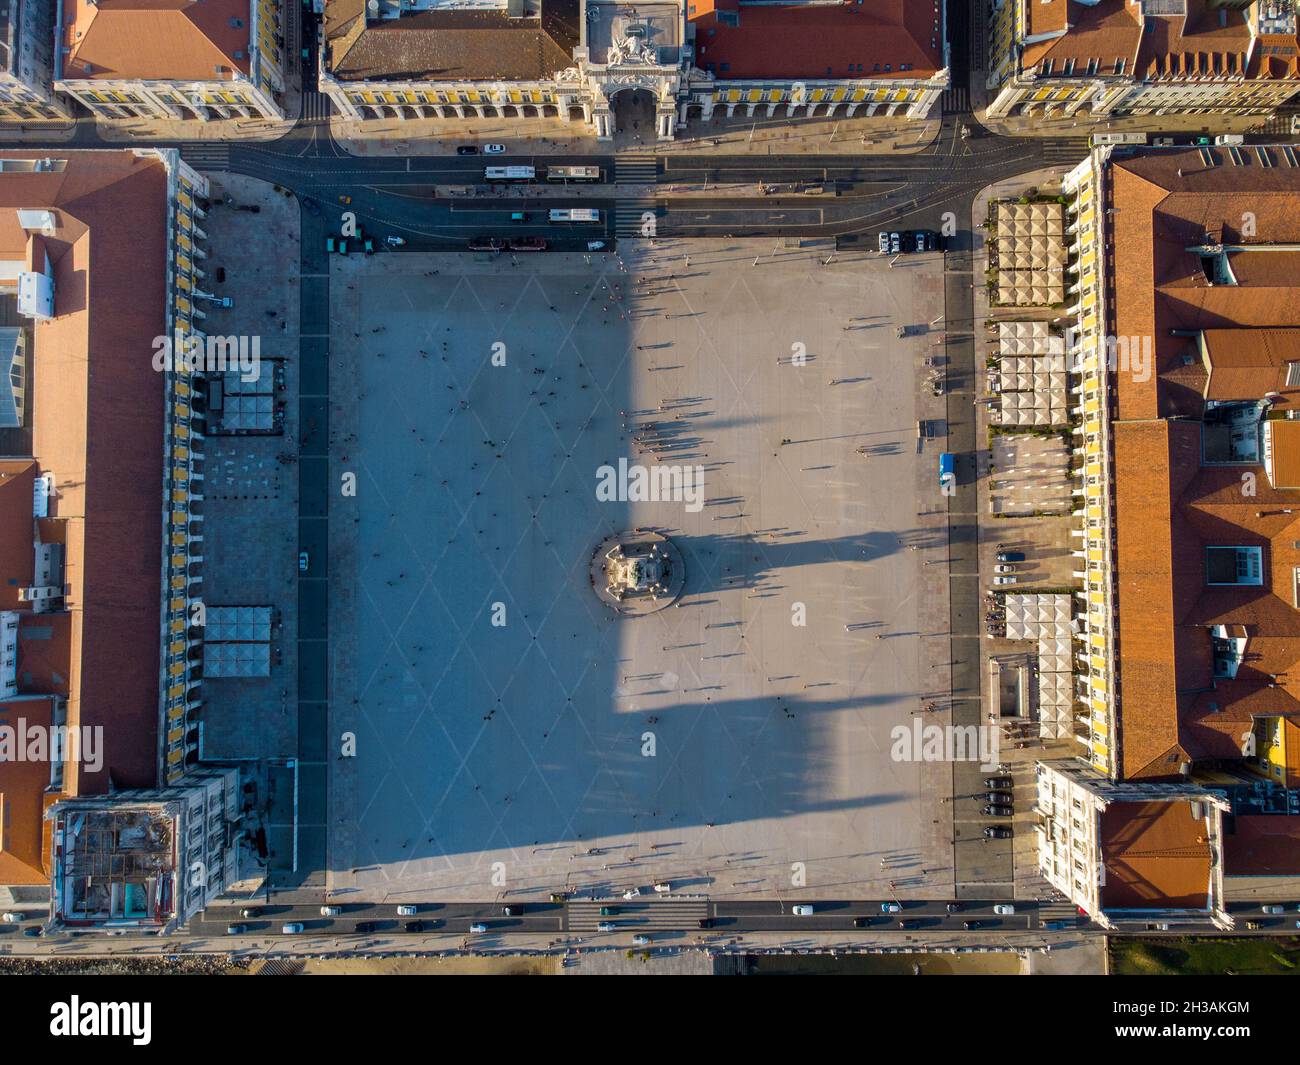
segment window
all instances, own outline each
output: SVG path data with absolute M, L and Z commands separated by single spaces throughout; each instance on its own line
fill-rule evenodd
M 1262 547 L 1208 547 L 1206 551 L 1206 584 L 1211 585 L 1232 585 L 1257 586 L 1262 584 Z

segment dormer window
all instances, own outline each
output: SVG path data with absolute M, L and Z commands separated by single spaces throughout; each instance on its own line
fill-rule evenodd
M 1229 547 L 1206 547 L 1206 584 L 1212 586 L 1259 586 L 1263 584 L 1262 569 L 1262 548 L 1243 546 Z

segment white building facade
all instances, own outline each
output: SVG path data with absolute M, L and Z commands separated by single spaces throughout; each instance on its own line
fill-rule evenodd
M 694 117 L 707 122 L 718 114 L 733 117 L 893 116 L 926 119 L 950 81 L 948 69 L 906 76 L 805 79 L 728 79 L 700 69 L 694 63 L 693 30 L 682 5 L 654 0 L 634 6 L 624 0 L 576 0 L 579 32 L 570 39 L 555 39 L 558 48 L 569 46 L 564 67 L 529 78 L 443 78 L 350 76 L 338 66 L 331 70 L 330 48 L 321 49 L 320 87 L 343 117 L 355 121 L 403 119 L 532 119 L 550 117 L 590 125 L 599 139 L 610 139 L 616 131 L 615 107 L 625 93 L 642 93 L 652 99 L 656 139 L 669 140 Z M 490 9 L 505 19 L 536 19 L 539 11 L 518 0 L 424 0 L 415 7 L 424 14 L 443 15 L 451 26 L 458 12 Z M 382 26 L 385 20 L 403 17 L 372 1 L 367 26 Z M 357 34 L 356 23 L 339 19 L 338 37 Z M 330 5 L 351 0 L 327 0 L 327 36 L 331 25 Z M 540 11 L 545 25 L 544 0 Z

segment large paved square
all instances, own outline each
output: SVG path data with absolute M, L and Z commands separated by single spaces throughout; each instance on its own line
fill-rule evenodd
M 914 897 L 951 891 L 951 839 L 941 804 L 951 769 L 892 760 L 890 728 L 911 724 L 926 697 L 943 691 L 946 657 L 945 541 L 932 451 L 920 452 L 918 369 L 934 338 L 923 327 L 942 313 L 939 258 L 889 266 L 880 258 L 741 241 L 625 245 L 622 257 L 551 254 L 511 257 L 390 255 L 334 262 L 331 292 L 335 475 L 357 474 L 357 494 L 331 502 L 332 732 L 355 731 L 357 756 L 332 761 L 331 887 L 336 897 L 396 901 L 530 897 L 571 888 L 600 894 L 667 880 L 678 890 L 727 897 L 879 896 L 900 880 Z M 686 587 L 677 604 L 643 618 L 618 618 L 592 594 L 588 562 L 606 533 L 644 526 L 670 535 L 685 557 Z M 703 503 L 597 500 L 597 469 L 618 460 L 702 466 Z M 898 325 L 922 326 L 899 340 Z

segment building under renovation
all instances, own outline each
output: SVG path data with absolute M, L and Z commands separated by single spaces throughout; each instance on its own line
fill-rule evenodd
M 63 799 L 45 813 L 51 836 L 52 873 L 50 918 L 52 927 L 155 927 L 163 934 L 186 922 L 236 879 L 241 812 L 237 769 L 201 769 L 186 776 L 183 784 L 167 788 L 119 792 L 111 796 Z

